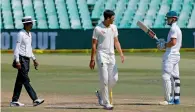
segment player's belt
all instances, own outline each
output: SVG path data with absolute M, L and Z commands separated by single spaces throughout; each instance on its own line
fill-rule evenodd
M 29 59 L 31 58 L 25 56 L 19 55 L 21 57 L 28 60 Z

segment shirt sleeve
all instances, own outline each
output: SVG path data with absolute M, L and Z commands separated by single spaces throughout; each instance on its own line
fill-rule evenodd
M 31 59 L 34 60 L 36 59 L 34 53 L 33 52 L 33 48 L 32 50 L 32 55 Z
M 22 34 L 20 33 L 18 33 L 17 37 L 16 46 L 14 52 L 14 57 L 17 63 L 18 61 L 19 63 L 19 51 L 22 40 Z
M 171 28 L 170 33 L 170 37 L 173 38 L 177 38 L 177 33 L 175 28 Z
M 32 48 L 31 55 L 31 59 L 34 60 L 36 59 L 34 54 L 33 51 L 32 44 L 31 47 Z M 30 32 L 31 38 L 32 39 L 33 38 L 31 33 Z
M 118 37 L 118 30 L 116 26 L 114 28 L 114 37 Z
M 97 28 L 94 28 L 92 39 L 94 39 L 98 40 L 98 35 Z

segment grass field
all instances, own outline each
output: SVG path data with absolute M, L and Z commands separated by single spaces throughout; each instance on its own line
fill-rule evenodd
M 88 66 L 90 58 L 90 54 L 66 54 L 68 55 L 60 54 L 48 54 L 36 55 L 37 58 L 40 64 L 38 71 L 34 70 L 32 66 L 30 72 L 31 82 L 39 97 L 45 99 L 45 103 L 37 107 L 32 107 L 32 102 L 26 92 L 24 88 L 20 98 L 20 102 L 24 103 L 28 106 L 17 108 L 9 107 L 9 103 L 11 99 L 12 95 L 13 86 L 15 82 L 16 74 L 16 70 L 11 67 L 12 60 L 13 58 L 12 54 L 2 54 L 1 61 L 1 106 L 2 112 L 102 112 L 104 111 L 101 106 L 98 105 L 97 100 L 94 93 L 97 88 L 98 90 L 98 80 L 97 67 L 94 71 L 90 70 Z M 180 63 L 181 87 L 181 105 L 175 106 L 176 105 L 162 106 L 158 105 L 158 102 L 163 100 L 162 84 L 161 77 L 161 61 L 162 53 L 134 53 L 126 54 L 126 60 L 124 64 L 120 64 L 120 57 L 116 56 L 119 72 L 119 80 L 117 84 L 113 90 L 114 104 L 114 112 L 183 112 L 195 112 L 195 88 L 194 90 L 195 82 L 195 53 L 187 53 L 183 52 Z

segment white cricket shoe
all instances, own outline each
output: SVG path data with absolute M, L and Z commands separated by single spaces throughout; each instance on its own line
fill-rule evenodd
M 98 103 L 102 106 L 104 106 L 103 101 L 100 94 L 98 90 L 95 92 L 97 99 L 98 97 Z
M 37 106 L 43 103 L 44 101 L 44 99 L 37 99 L 33 102 L 33 106 Z
M 23 107 L 25 105 L 21 103 L 17 101 L 18 102 L 14 101 L 12 102 L 10 102 L 10 107 Z
M 175 103 L 172 101 L 168 101 L 170 102 L 166 101 L 161 101 L 163 102 L 159 102 L 159 105 L 173 105 Z
M 109 110 L 113 110 L 114 106 L 113 108 L 113 105 L 109 104 L 105 104 L 107 105 L 104 105 L 104 109 Z

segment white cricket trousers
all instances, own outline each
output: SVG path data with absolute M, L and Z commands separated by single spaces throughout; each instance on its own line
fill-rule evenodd
M 180 93 L 180 84 L 179 67 L 180 55 L 178 54 L 171 54 L 165 53 L 163 57 L 162 67 L 163 73 L 162 77 L 163 81 L 164 91 L 165 100 L 168 101 L 172 100 L 173 97 L 170 96 L 174 96 L 174 94 L 179 97 Z
M 115 55 L 113 54 L 99 53 L 98 51 L 96 58 L 98 67 L 100 83 L 100 94 L 104 104 L 110 104 L 109 97 L 109 93 L 112 89 L 116 83 L 118 79 L 118 72 L 115 59 Z

